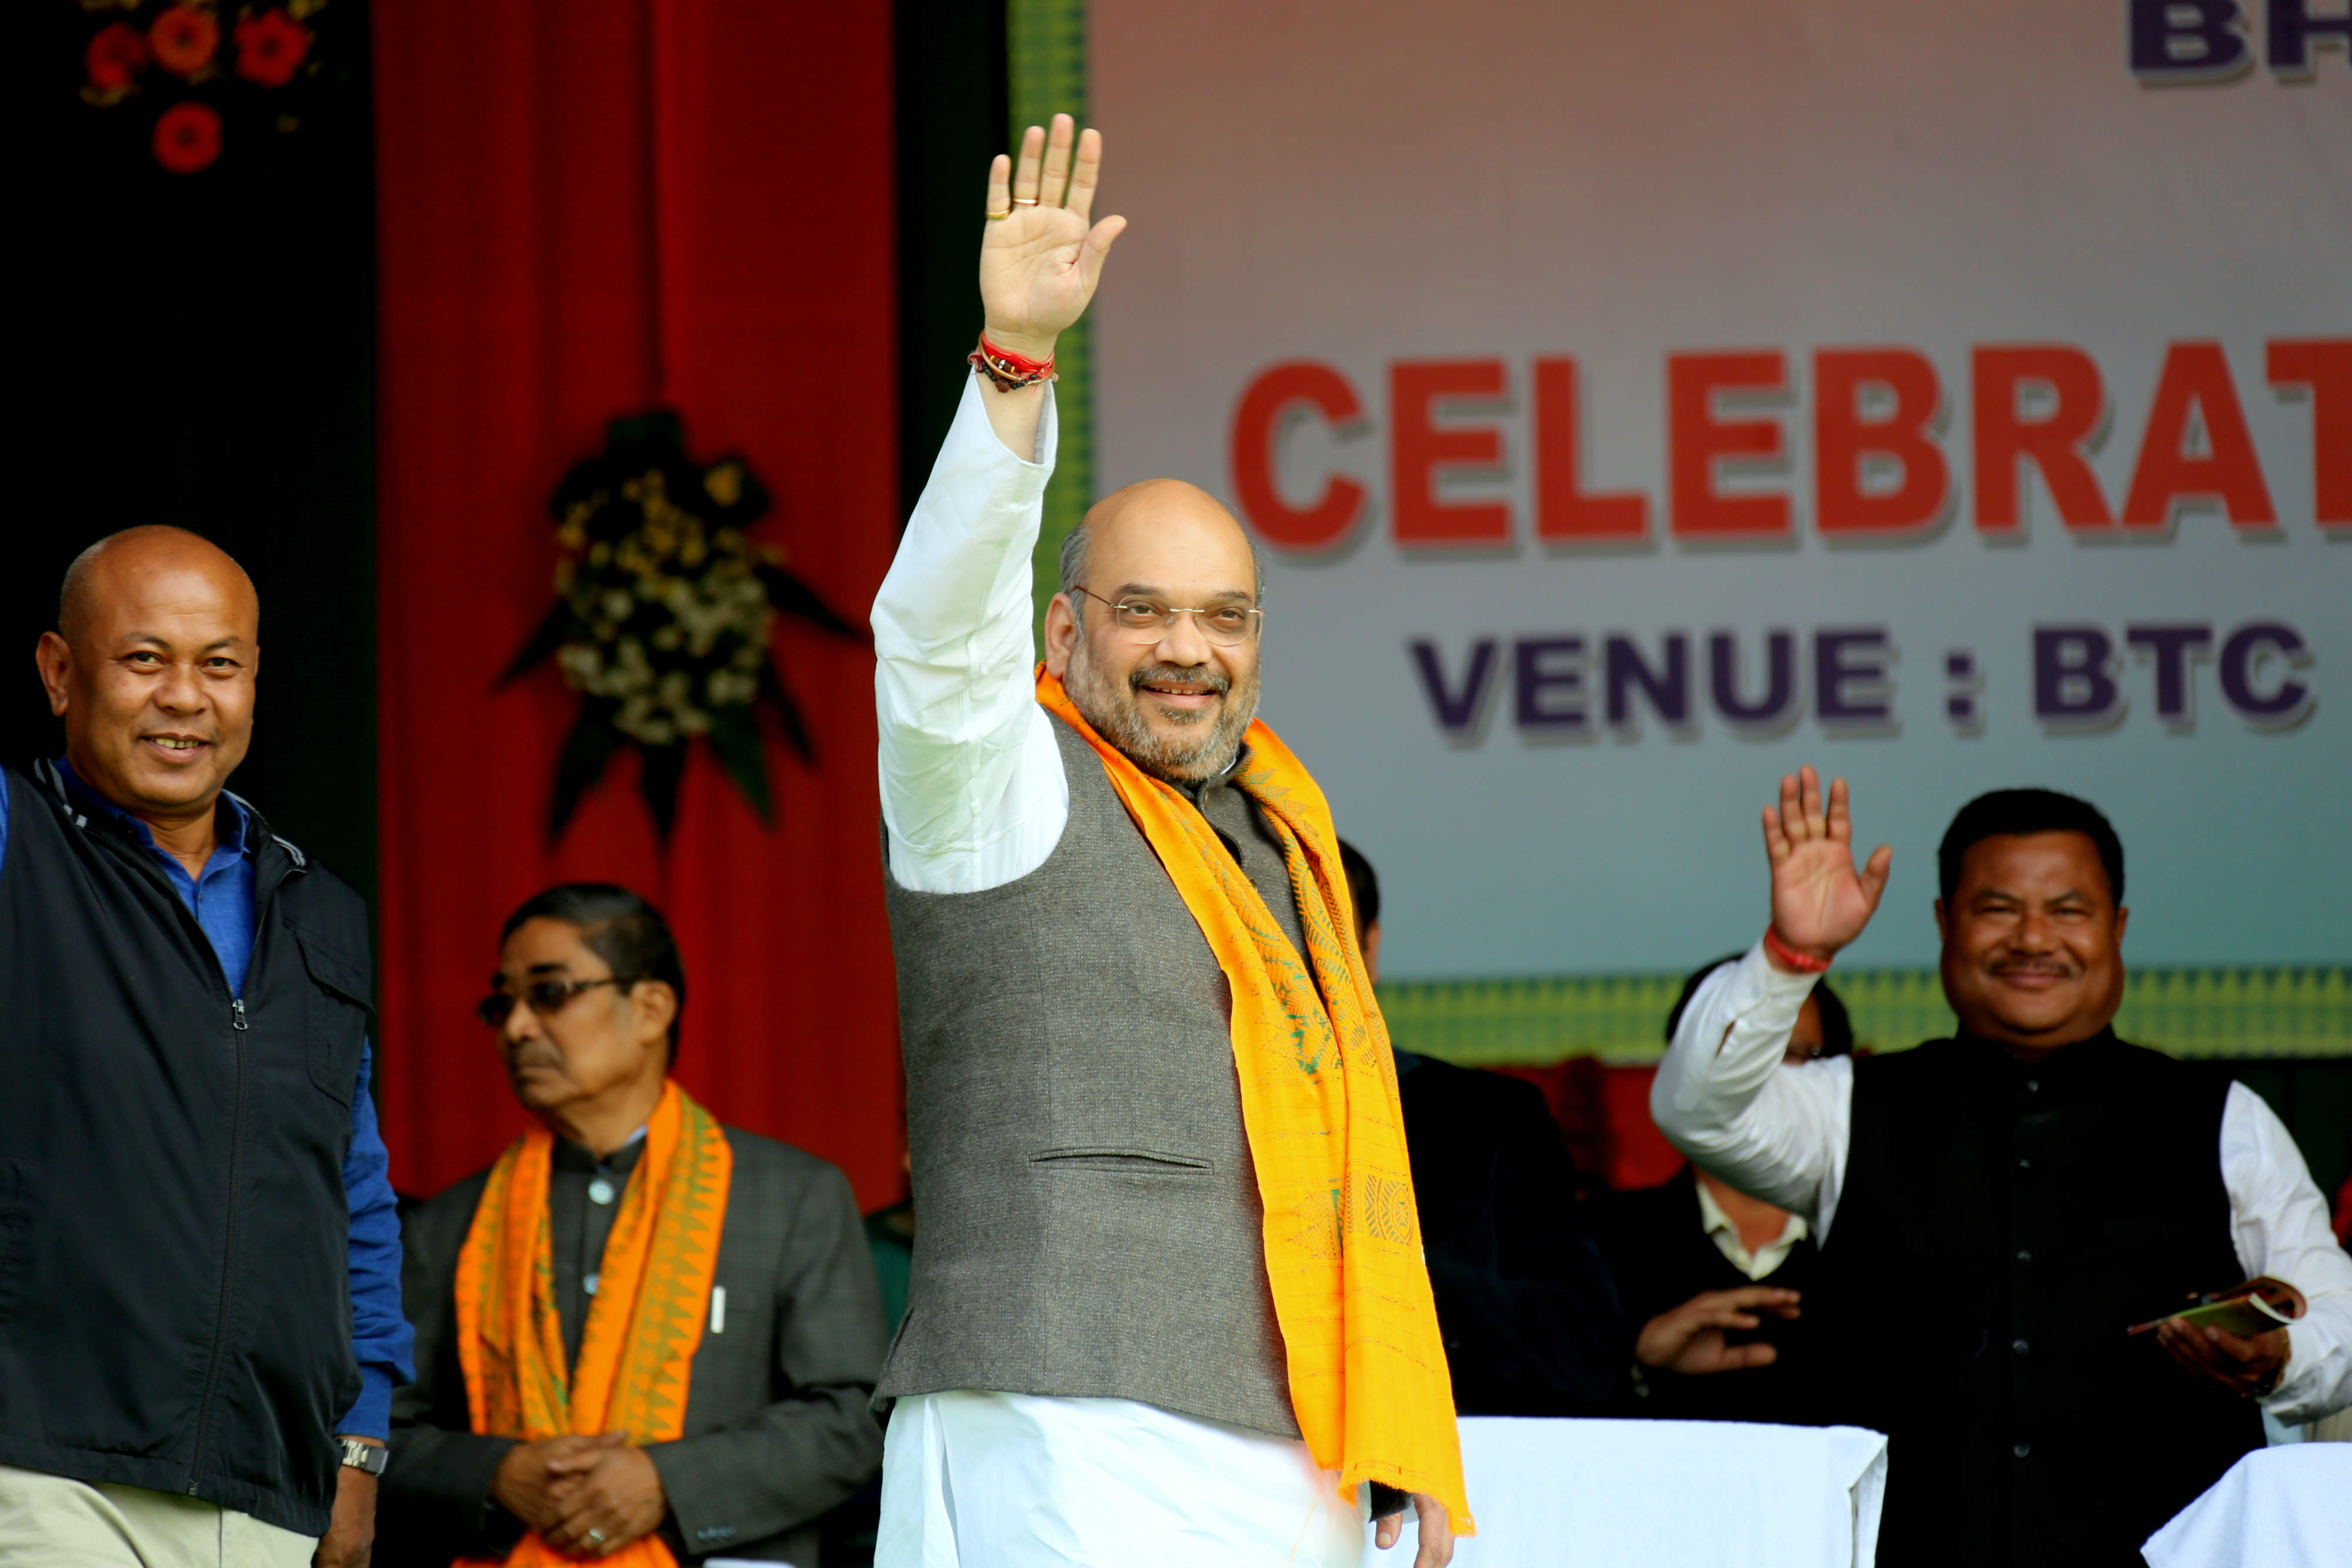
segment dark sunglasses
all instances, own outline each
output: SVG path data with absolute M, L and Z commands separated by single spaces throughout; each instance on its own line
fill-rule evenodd
M 528 982 L 522 988 L 521 998 L 539 1017 L 546 1018 L 562 1009 L 575 995 L 593 988 L 623 983 L 617 976 L 582 980 L 547 978 Z M 478 1003 L 475 1010 L 481 1022 L 493 1029 L 502 1029 L 511 1015 L 519 998 L 504 991 L 491 993 Z

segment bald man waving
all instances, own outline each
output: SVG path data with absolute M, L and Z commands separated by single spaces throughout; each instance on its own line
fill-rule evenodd
M 366 1081 L 370 946 L 362 901 L 225 789 L 250 741 L 259 653 L 257 596 L 236 561 L 195 534 L 142 527 L 99 541 L 68 570 L 57 629 L 39 640 L 38 670 L 68 736 L 64 758 L 0 778 L 0 1563 L 12 1568 L 356 1568 L 368 1560 L 393 1383 L 408 1375 L 411 1335 L 400 1310 L 398 1225 Z
M 898 959 L 917 1213 L 908 1312 L 877 1392 L 897 1403 L 888 1430 L 878 1561 L 898 1568 L 1065 1563 L 1355 1564 L 1370 1516 L 1391 1545 L 1409 1498 L 1418 1516 L 1418 1563 L 1436 1568 L 1468 1527 L 1448 1376 L 1421 1250 L 1391 1053 L 1364 967 L 1329 812 L 1311 775 L 1256 716 L 1264 612 L 1253 547 L 1227 509 L 1190 483 L 1152 479 L 1102 499 L 1066 541 L 1040 665 L 1032 665 L 1030 565 L 1055 444 L 1051 362 L 1057 336 L 1083 314 L 1123 219 L 1092 220 L 1102 142 L 1061 116 L 991 169 L 980 268 L 985 325 L 961 409 L 874 609 L 887 895 Z

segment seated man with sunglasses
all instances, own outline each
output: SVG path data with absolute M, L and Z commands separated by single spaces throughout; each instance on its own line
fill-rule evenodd
M 479 1006 L 518 1099 L 540 1122 L 493 1165 L 421 1207 L 407 1219 L 405 1291 L 417 1328 L 417 1381 L 397 1397 L 377 1561 L 446 1564 L 455 1557 L 528 1564 L 588 1557 L 666 1568 L 688 1555 L 814 1562 L 815 1521 L 872 1477 L 882 1445 L 866 1406 L 885 1347 L 878 1288 L 852 1192 L 839 1170 L 801 1151 L 719 1124 L 668 1079 L 687 986 L 677 947 L 659 911 L 625 888 L 571 883 L 536 895 L 507 920 L 493 991 Z

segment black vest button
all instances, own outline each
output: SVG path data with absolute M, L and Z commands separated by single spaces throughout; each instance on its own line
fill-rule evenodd
M 2012 1452 L 2015 1457 L 2021 1459 L 2030 1457 L 2031 1449 L 2031 1443 L 2023 1440 L 2019 1440 L 2012 1445 Z
M 2031 1349 L 2030 1342 L 2022 1338 L 2019 1338 L 2012 1341 L 2011 1348 L 2014 1354 L 2021 1356 L 2028 1354 Z
M 2016 1163 L 2018 1169 L 2022 1170 L 2030 1169 L 2031 1162 L 2029 1158 L 2021 1156 Z
M 2015 1254 L 2015 1260 L 2021 1265 L 2030 1264 L 2032 1260 L 2032 1252 L 2027 1249 L 2019 1249 Z
M 2028 1093 L 2038 1092 L 2039 1083 L 2037 1079 L 2028 1079 L 2024 1086 Z

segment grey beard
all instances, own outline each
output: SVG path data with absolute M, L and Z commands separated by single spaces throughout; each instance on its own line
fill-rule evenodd
M 1122 683 L 1095 668 L 1083 634 L 1072 649 L 1065 685 L 1074 705 L 1093 728 L 1145 772 L 1171 782 L 1190 783 L 1214 778 L 1233 764 L 1257 706 L 1258 688 L 1255 674 L 1236 685 L 1211 666 L 1150 665 L 1135 671 Z M 1171 712 L 1171 721 L 1199 731 L 1197 737 L 1163 737 L 1151 730 L 1140 710 L 1140 685 L 1151 679 L 1205 680 L 1223 695 L 1213 725 L 1205 716 Z

